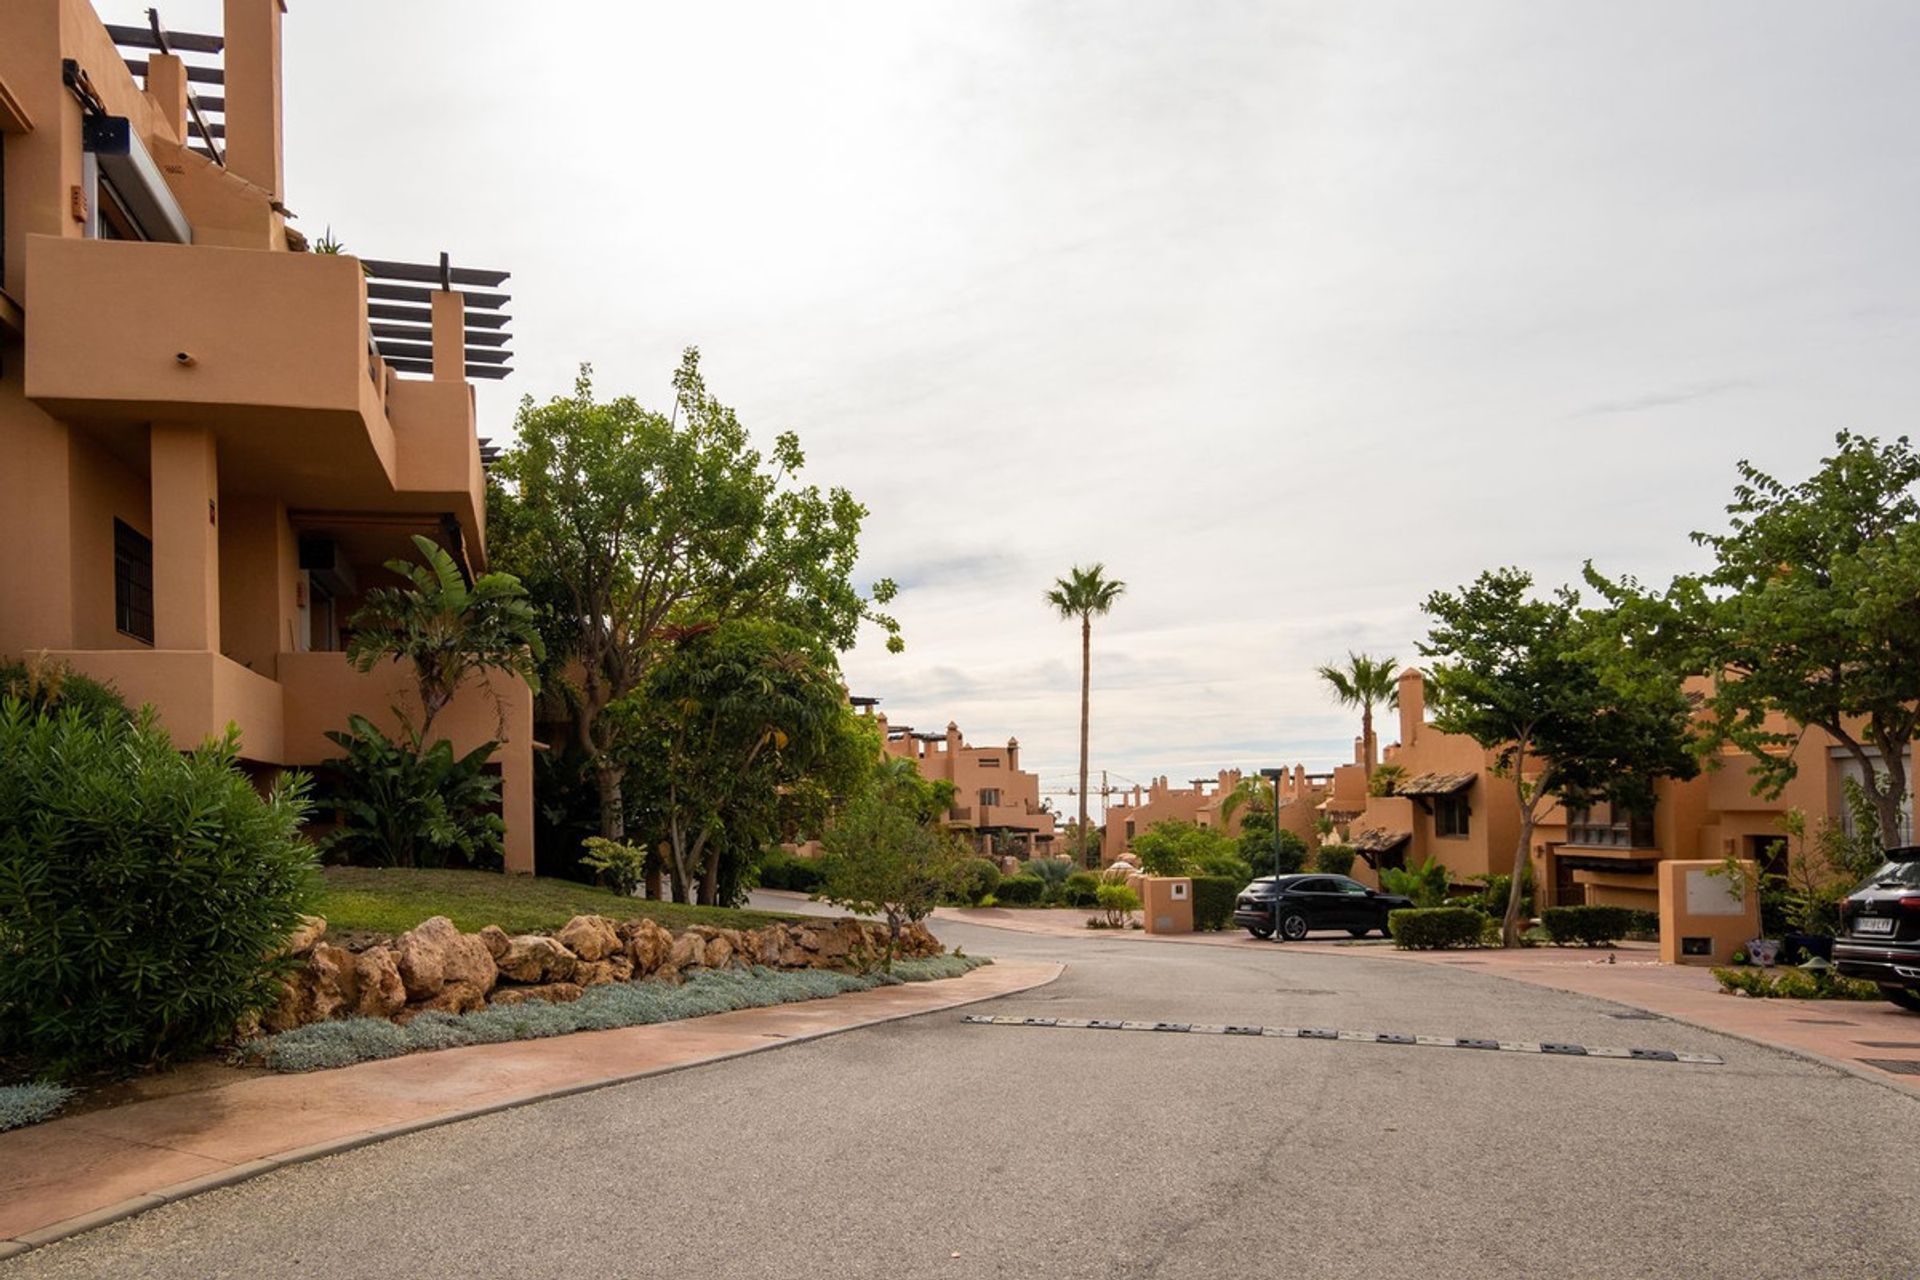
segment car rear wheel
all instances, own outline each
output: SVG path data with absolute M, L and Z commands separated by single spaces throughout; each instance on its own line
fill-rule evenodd
M 1305 915 L 1296 911 L 1289 912 L 1280 919 L 1280 934 L 1286 941 L 1299 941 L 1305 939 L 1310 929 Z
M 1905 987 L 1882 986 L 1881 991 L 1884 997 L 1902 1009 L 1914 1012 L 1920 1012 L 1920 992 Z
M 1370 928 L 1349 928 L 1348 931 L 1351 937 L 1358 939 L 1363 938 L 1372 931 Z

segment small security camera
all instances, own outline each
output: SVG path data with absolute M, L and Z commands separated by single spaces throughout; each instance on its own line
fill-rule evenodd
M 189 352 L 182 351 L 176 353 L 174 358 L 179 366 L 183 367 L 191 367 L 195 366 L 197 362 L 195 357 Z

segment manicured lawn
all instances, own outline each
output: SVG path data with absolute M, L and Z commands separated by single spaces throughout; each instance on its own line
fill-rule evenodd
M 322 891 L 314 911 L 328 921 L 330 932 L 362 931 L 401 933 L 433 915 L 445 915 L 463 931 L 476 931 L 491 922 L 512 934 L 556 929 L 577 914 L 597 914 L 620 920 L 646 916 L 675 931 L 696 923 L 731 928 L 750 928 L 799 917 L 772 913 L 697 907 L 622 897 L 604 890 L 557 879 L 540 879 L 469 870 L 415 870 L 330 867 L 322 871 Z

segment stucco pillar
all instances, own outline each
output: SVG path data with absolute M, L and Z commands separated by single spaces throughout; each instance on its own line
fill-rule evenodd
M 146 94 L 155 104 L 161 116 L 172 128 L 178 141 L 185 145 L 188 138 L 187 119 L 188 78 L 184 62 L 177 56 L 152 52 L 147 55 Z
M 224 38 L 226 158 L 229 170 L 265 189 L 277 198 L 284 196 L 282 120 L 281 28 L 284 0 L 224 0 Z
M 155 424 L 150 433 L 155 649 L 218 651 L 219 645 L 218 485 L 215 440 L 210 428 Z
M 519 741 L 506 744 L 500 752 L 502 817 L 506 827 L 503 843 L 504 867 L 507 874 L 535 874 L 533 772 L 531 746 L 524 734 Z
M 461 294 L 455 291 L 437 290 L 431 296 L 432 379 L 437 382 L 464 380 L 464 302 Z

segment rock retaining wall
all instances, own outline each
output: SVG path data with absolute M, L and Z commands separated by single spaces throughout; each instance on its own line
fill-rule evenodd
M 576 916 L 553 934 L 509 935 L 492 924 L 473 934 L 462 933 L 445 917 L 435 916 L 392 941 L 355 951 L 326 942 L 326 921 L 311 916 L 289 941 L 288 953 L 303 958 L 303 964 L 289 979 L 278 1004 L 261 1019 L 262 1029 L 276 1032 L 331 1018 L 374 1017 L 404 1022 L 427 1009 L 458 1013 L 534 1000 L 572 1001 L 591 985 L 645 979 L 674 980 L 697 970 L 760 966 L 777 969 L 852 969 L 864 967 L 886 951 L 886 925 L 847 918 L 775 924 L 749 931 L 695 925 L 676 935 L 649 918 L 618 922 L 600 916 Z M 944 948 L 921 923 L 903 930 L 897 955 L 906 959 L 940 955 Z

